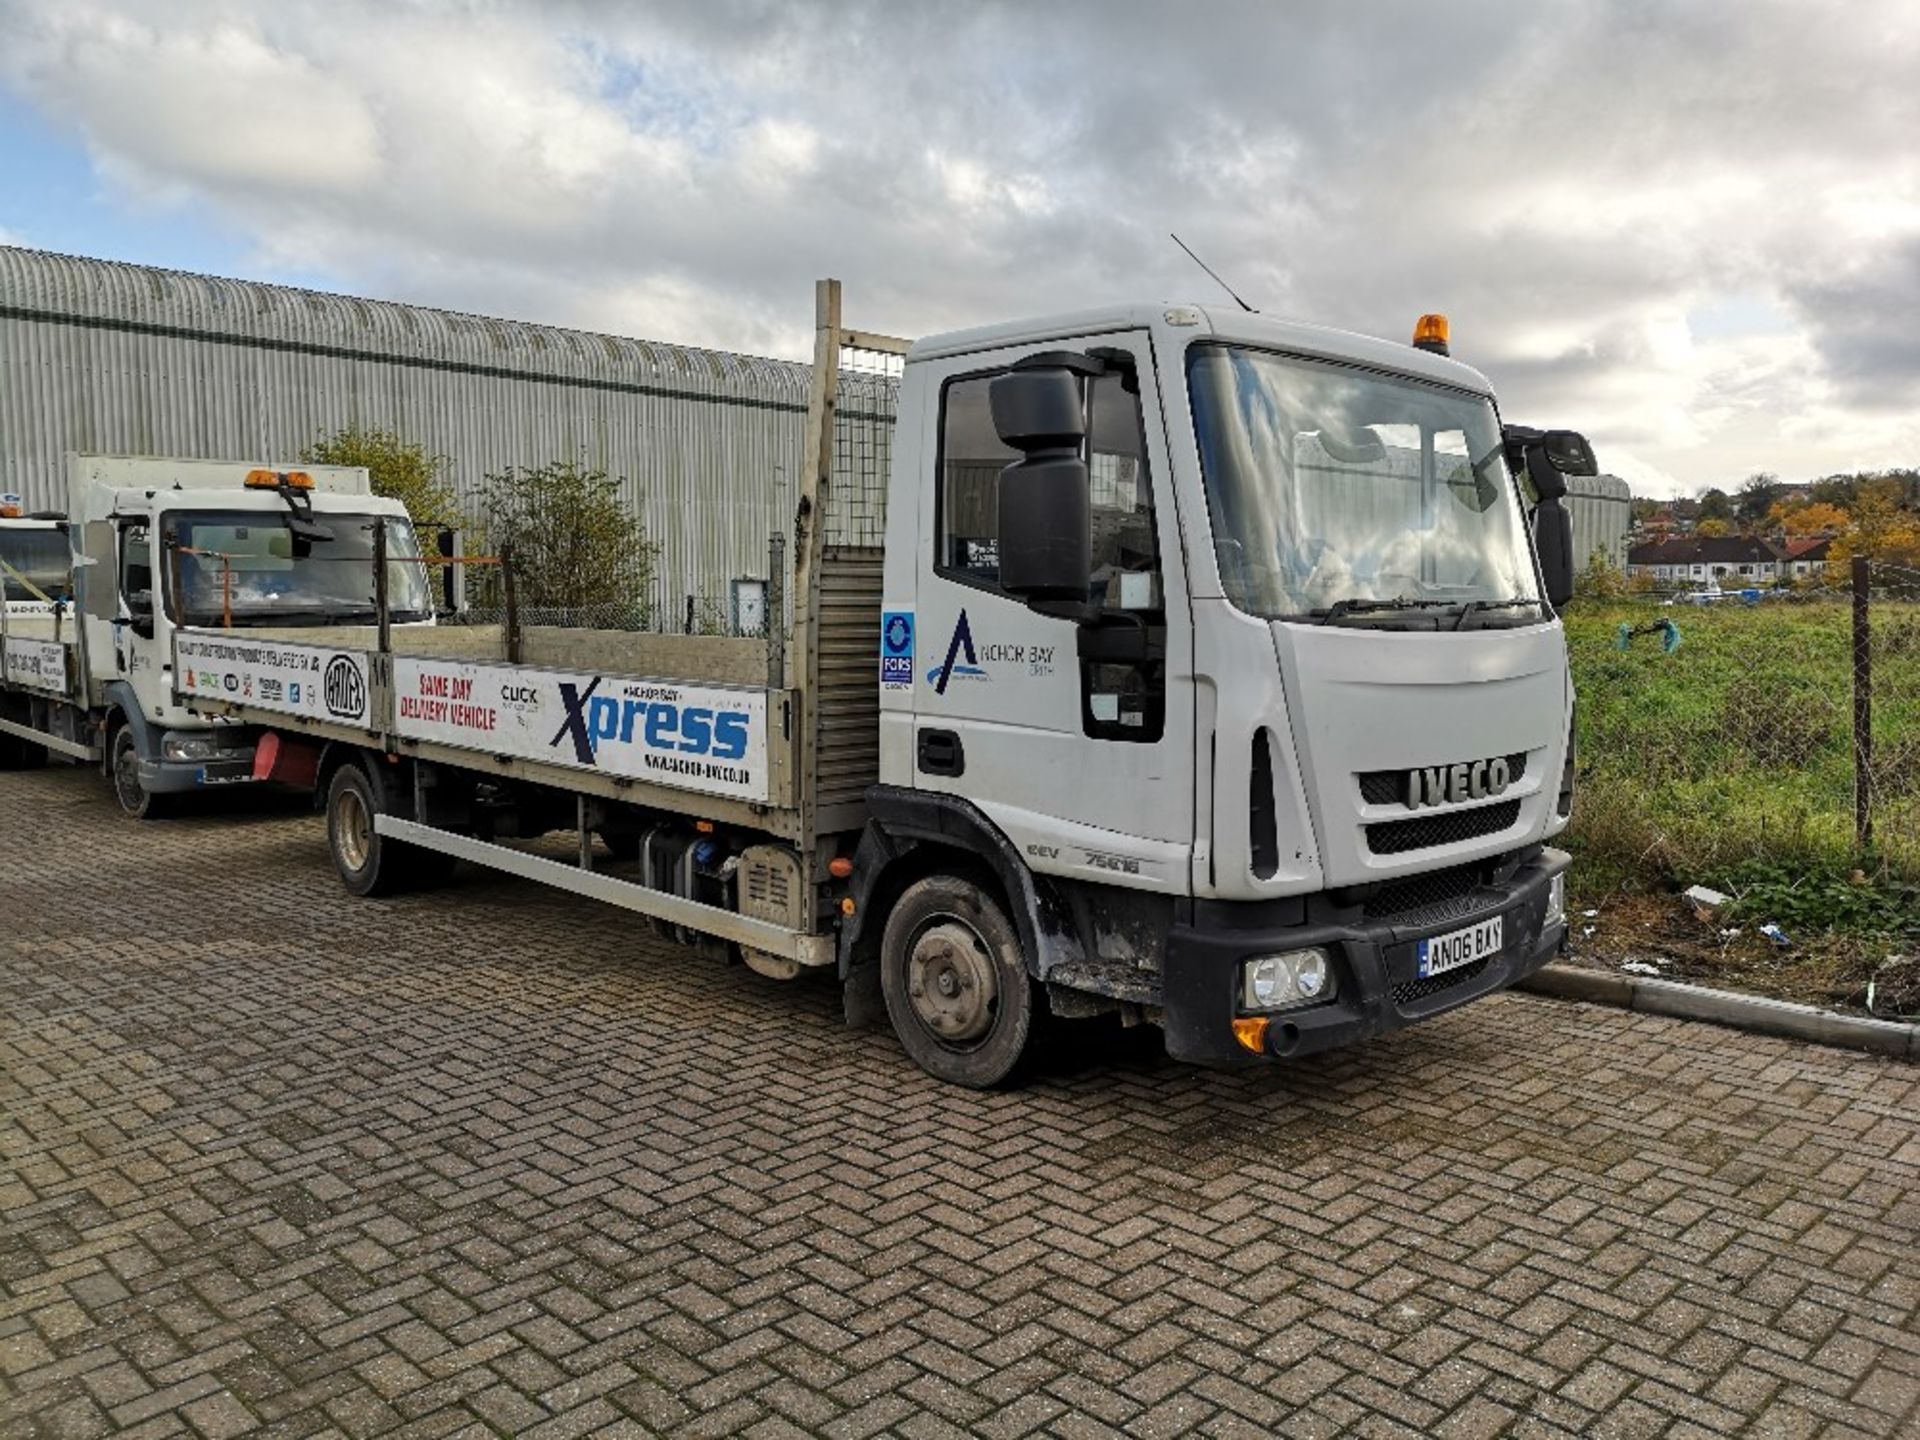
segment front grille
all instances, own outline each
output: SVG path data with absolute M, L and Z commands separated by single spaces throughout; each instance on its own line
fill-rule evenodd
M 1394 987 L 1391 993 L 1395 1004 L 1402 1007 L 1415 1003 L 1477 977 L 1487 969 L 1492 957 L 1486 957 L 1440 975 L 1404 982 Z
M 1364 827 L 1368 849 L 1378 855 L 1398 854 L 1441 846 L 1496 834 L 1516 824 L 1521 803 L 1517 799 L 1469 809 L 1378 823 Z
M 1362 799 L 1371 805 L 1405 804 L 1408 768 L 1362 772 L 1357 776 Z M 1517 781 L 1525 774 L 1527 763 L 1527 752 L 1522 751 L 1504 756 L 1509 770 L 1509 784 Z
M 1363 917 L 1367 923 L 1392 922 L 1410 926 L 1438 923 L 1470 913 L 1476 906 L 1475 893 L 1481 882 L 1482 861 L 1419 874 L 1381 886 L 1363 902 Z

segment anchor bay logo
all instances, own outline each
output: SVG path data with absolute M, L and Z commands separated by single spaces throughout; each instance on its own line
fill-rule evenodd
M 967 611 L 963 608 L 960 613 L 943 664 L 927 672 L 926 678 L 937 694 L 944 695 L 951 681 L 956 678 L 972 681 L 985 681 L 991 679 L 986 670 L 980 665 Z M 965 664 L 959 663 L 963 655 Z

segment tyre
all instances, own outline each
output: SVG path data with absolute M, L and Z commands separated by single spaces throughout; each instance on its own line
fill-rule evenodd
M 123 723 L 114 733 L 110 751 L 110 777 L 116 799 L 122 811 L 131 818 L 146 820 L 163 818 L 174 812 L 178 798 L 170 794 L 155 794 L 144 787 L 139 775 L 139 748 L 132 726 Z
M 935 874 L 907 887 L 888 917 L 881 944 L 881 983 L 887 1010 L 898 1037 L 913 1060 L 936 1078 L 973 1088 L 992 1088 L 1015 1077 L 1026 1055 L 1035 1020 L 1035 996 L 1017 934 L 1002 905 L 978 884 L 957 876 Z
M 359 764 L 347 763 L 336 770 L 328 789 L 326 809 L 329 847 L 337 871 L 345 887 L 356 896 L 381 897 L 431 885 L 445 879 L 452 869 L 454 857 L 383 837 L 375 829 L 375 817 L 386 811 L 383 793 Z

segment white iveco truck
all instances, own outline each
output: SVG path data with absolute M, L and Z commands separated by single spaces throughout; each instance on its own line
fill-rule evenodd
M 174 676 L 180 704 L 277 728 L 274 765 L 316 779 L 338 873 L 356 894 L 419 884 L 459 857 L 626 907 L 679 938 L 723 945 L 769 976 L 837 965 L 852 1020 L 887 1013 L 910 1056 L 938 1077 L 989 1086 L 1014 1073 L 1043 1013 L 1159 1023 L 1174 1057 L 1217 1064 L 1304 1055 L 1426 1018 L 1501 988 L 1543 963 L 1562 939 L 1565 855 L 1548 844 L 1570 817 L 1572 695 L 1557 605 L 1571 580 L 1561 474 L 1592 471 L 1591 452 L 1572 432 L 1503 431 L 1486 379 L 1435 351 L 1195 306 L 1129 306 L 904 342 L 841 329 L 838 286 L 824 282 L 791 568 L 766 641 L 529 627 L 258 633 L 249 653 L 200 628 L 179 632 Z M 836 402 L 845 348 L 903 356 L 882 551 L 830 547 Z M 269 680 L 318 673 L 345 704 L 296 708 Z
M 280 470 L 227 462 L 87 455 L 69 457 L 69 512 L 65 520 L 0 521 L 0 560 L 7 584 L 0 691 L 0 769 L 40 763 L 49 754 L 102 763 L 120 805 L 133 817 L 155 817 L 193 791 L 254 781 L 256 731 L 242 723 L 189 710 L 177 701 L 179 657 L 197 653 L 175 643 L 176 630 L 205 629 L 202 646 L 239 647 L 258 626 L 305 627 L 373 621 L 377 613 L 371 559 L 377 546 L 393 557 L 387 611 L 391 625 L 427 623 L 434 618 L 428 579 L 403 505 L 371 496 L 367 471 L 349 466 Z M 299 705 L 324 706 L 322 678 L 287 678 L 281 683 Z

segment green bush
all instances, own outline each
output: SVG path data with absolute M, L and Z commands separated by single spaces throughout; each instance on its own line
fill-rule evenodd
M 642 625 L 647 620 L 657 546 L 647 539 L 642 522 L 622 503 L 617 483 L 602 472 L 568 459 L 537 467 L 516 467 L 485 477 L 482 522 L 487 544 L 511 563 L 517 603 L 527 611 L 554 610 L 566 612 L 559 622 L 625 627 Z M 496 570 L 489 579 L 485 601 L 499 604 L 502 579 Z

